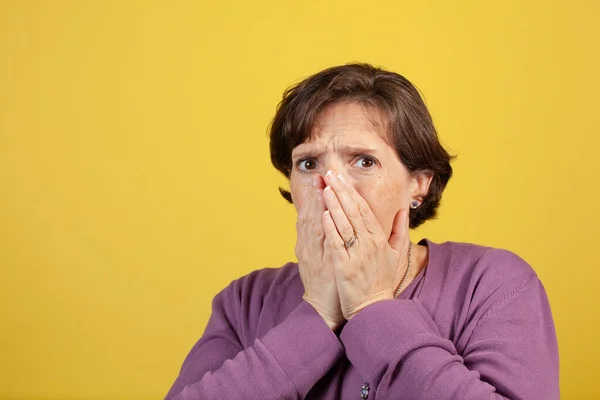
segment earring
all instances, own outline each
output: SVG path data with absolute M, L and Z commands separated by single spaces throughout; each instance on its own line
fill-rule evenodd
M 419 207 L 419 202 L 417 200 L 413 200 L 410 205 L 411 209 L 415 209 Z

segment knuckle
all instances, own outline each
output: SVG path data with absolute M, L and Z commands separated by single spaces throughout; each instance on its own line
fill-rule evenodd
M 323 239 L 325 235 L 323 229 L 315 229 L 314 233 L 313 234 L 313 238 L 320 241 L 321 240 Z
M 312 218 L 305 216 L 299 216 L 296 223 L 297 228 L 300 228 L 308 226 L 309 227 L 313 225 L 314 225 L 314 221 Z
M 334 250 L 339 250 L 340 248 L 340 242 L 326 237 L 325 241 L 325 245 L 330 248 Z M 330 257 L 334 257 L 335 252 L 331 254 L 330 253 Z M 343 247 L 343 243 L 341 243 L 341 247 Z
M 352 220 L 357 220 L 361 218 L 361 215 L 358 209 L 353 207 L 347 212 L 347 214 L 348 218 Z
M 371 214 L 371 210 L 367 203 L 364 201 L 360 201 L 358 205 L 358 210 L 361 215 L 366 216 L 367 216 Z
M 352 225 L 348 223 L 346 223 L 341 230 L 342 237 L 346 237 L 351 238 L 355 233 L 354 234 L 354 229 Z

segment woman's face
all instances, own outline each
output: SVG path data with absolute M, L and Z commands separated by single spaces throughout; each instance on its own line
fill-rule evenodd
M 396 152 L 379 134 L 360 105 L 348 102 L 331 104 L 325 108 L 318 117 L 313 128 L 312 140 L 301 144 L 294 148 L 292 154 L 292 171 L 290 177 L 290 188 L 293 201 L 297 211 L 301 208 L 305 200 L 304 192 L 311 183 L 311 175 L 316 174 L 323 176 L 330 170 L 337 174 L 343 174 L 370 206 L 386 235 L 390 236 L 394 218 L 399 210 L 409 208 L 411 200 L 420 199 L 427 193 L 430 177 L 422 175 L 412 176 L 401 162 Z

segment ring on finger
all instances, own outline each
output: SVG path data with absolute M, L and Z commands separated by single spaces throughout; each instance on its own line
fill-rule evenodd
M 348 241 L 344 242 L 344 247 L 347 248 L 351 246 L 356 242 L 357 238 L 356 234 L 353 234 L 353 235 Z

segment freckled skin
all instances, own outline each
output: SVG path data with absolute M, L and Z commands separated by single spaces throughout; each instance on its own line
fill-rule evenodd
M 387 144 L 370 121 L 363 108 L 359 104 L 345 102 L 333 104 L 325 108 L 318 117 L 312 132 L 312 140 L 301 144 L 295 148 L 292 154 L 292 164 L 304 157 L 309 156 L 316 161 L 316 166 L 307 173 L 303 173 L 294 165 L 290 178 L 290 187 L 292 196 L 297 212 L 305 200 L 303 194 L 307 185 L 311 185 L 311 174 L 317 174 L 324 176 L 328 170 L 343 174 L 370 206 L 385 233 L 389 237 L 394 219 L 399 210 L 408 208 L 411 201 L 427 191 L 408 171 L 401 162 L 393 147 Z M 347 149 L 368 148 L 379 163 L 372 168 L 361 168 L 361 163 L 356 153 Z

